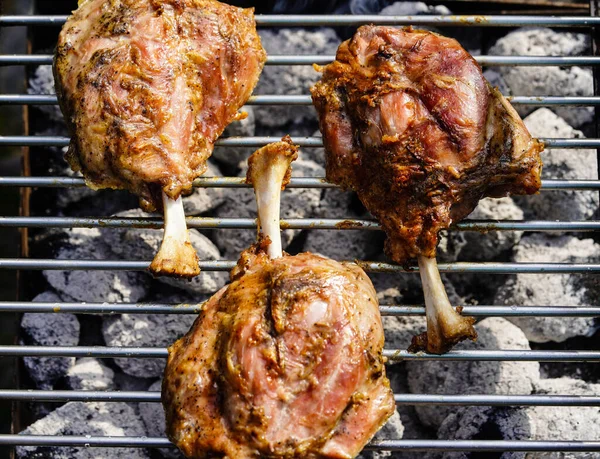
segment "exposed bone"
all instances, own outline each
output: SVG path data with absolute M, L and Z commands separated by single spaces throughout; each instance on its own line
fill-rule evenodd
M 466 339 L 476 340 L 477 334 L 473 326 L 475 318 L 462 316 L 451 306 L 438 270 L 436 259 L 423 256 L 419 256 L 418 261 L 425 299 L 427 326 L 427 332 L 413 338 L 409 351 L 427 350 L 428 353 L 441 354 L 448 351 L 455 344 Z
M 191 243 L 186 224 L 182 198 L 180 197 L 176 200 L 172 200 L 163 191 L 162 196 L 164 211 L 164 236 L 159 250 L 149 268 L 152 273 L 157 276 L 170 276 L 191 278 L 196 276 L 200 273 L 199 260 L 195 250 Z
M 297 158 L 298 147 L 293 145 L 289 137 L 285 137 L 282 141 L 267 145 L 253 153 L 248 161 L 249 167 L 247 174 L 247 181 L 252 183 L 256 197 L 259 219 L 259 231 L 271 240 L 266 253 L 271 258 L 280 258 L 283 254 L 282 249 L 280 227 L 280 196 L 291 175 L 290 163 Z

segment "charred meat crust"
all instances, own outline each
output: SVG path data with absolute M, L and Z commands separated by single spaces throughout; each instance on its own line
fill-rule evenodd
M 338 50 L 335 62 L 324 67 L 322 79 L 312 89 L 313 101 L 318 113 L 326 151 L 328 180 L 356 191 L 365 206 L 381 223 L 387 235 L 386 252 L 395 262 L 406 264 L 420 254 L 433 258 L 438 241 L 438 232 L 468 215 L 483 197 L 536 193 L 540 186 L 542 144 L 530 136 L 517 114 L 500 93 L 486 82 L 478 64 L 456 41 L 431 32 L 387 27 L 362 26 L 352 39 L 343 43 Z

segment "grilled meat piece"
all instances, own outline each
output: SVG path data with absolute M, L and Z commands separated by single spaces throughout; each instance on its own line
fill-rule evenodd
M 244 252 L 232 274 L 232 282 L 209 300 L 188 334 L 171 346 L 163 384 L 163 401 L 167 417 L 167 436 L 190 458 L 226 457 L 240 459 L 265 457 L 278 458 L 354 458 L 396 408 L 382 360 L 383 332 L 375 290 L 363 270 L 354 264 L 342 264 L 327 258 L 308 253 L 292 256 L 281 253 L 279 230 L 279 195 L 297 149 L 287 142 L 279 142 L 260 149 L 252 157 L 248 175 L 254 185 L 258 204 L 261 228 L 265 233 L 254 246 Z
M 258 79 L 266 57 L 256 30 L 253 12 L 210 0 L 85 0 L 67 21 L 59 36 L 54 68 L 57 93 L 71 136 L 67 158 L 73 170 L 82 172 L 91 188 L 125 188 L 138 195 L 142 207 L 148 211 L 164 209 L 168 226 L 162 248 L 152 268 L 155 273 L 191 276 L 198 273 L 197 257 L 188 239 L 180 196 L 190 192 L 193 180 L 204 173 L 216 140 L 230 122 L 240 117 L 238 110 L 248 99 Z
M 536 193 L 540 186 L 542 145 L 531 137 L 517 114 L 503 96 L 485 80 L 477 63 L 456 41 L 427 31 L 370 26 L 362 26 L 352 39 L 343 43 L 338 49 L 336 61 L 324 68 L 322 79 L 312 89 L 313 100 L 318 112 L 327 156 L 327 179 L 356 191 L 364 205 L 380 222 L 387 235 L 386 254 L 396 262 L 406 264 L 415 257 L 419 259 L 422 277 L 437 270 L 434 260 L 439 231 L 466 217 L 483 197 Z M 430 333 L 427 349 L 433 352 L 442 352 L 461 338 L 475 336 L 471 326 L 465 319 L 436 338 Z M 424 283 L 435 285 L 437 280 L 430 279 Z M 439 318 L 438 313 L 431 309 L 431 314 Z
M 335 62 L 325 67 L 322 79 L 312 90 L 314 102 L 320 116 L 320 125 L 327 153 L 327 179 L 357 191 L 363 203 L 382 224 L 387 234 L 387 254 L 397 263 L 404 263 L 420 255 L 434 257 L 440 230 L 467 216 L 484 196 L 500 197 L 512 194 L 533 194 L 540 188 L 540 143 L 532 139 L 516 113 L 501 94 L 486 82 L 477 63 L 456 41 L 431 32 L 385 27 L 363 26 L 354 37 L 340 46 Z

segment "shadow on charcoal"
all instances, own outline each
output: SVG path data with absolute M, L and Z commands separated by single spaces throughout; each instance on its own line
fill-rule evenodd
M 541 362 L 539 368 L 543 379 L 569 377 L 582 380 L 591 383 L 600 383 L 600 374 L 597 364 L 584 362 Z M 569 339 L 561 343 L 548 342 L 546 343 L 530 343 L 533 350 L 579 350 L 583 349 L 600 351 L 600 329 L 593 336 L 587 337 L 580 336 Z M 595 320 L 600 322 L 600 318 Z

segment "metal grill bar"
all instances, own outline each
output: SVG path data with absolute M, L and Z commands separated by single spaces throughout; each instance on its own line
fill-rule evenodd
M 510 96 L 508 98 L 512 105 L 537 106 L 593 106 L 600 105 L 600 97 L 592 96 L 577 96 L 573 97 L 549 96 Z M 312 106 L 312 100 L 310 95 L 259 95 L 250 97 L 246 104 L 256 106 L 270 105 L 303 106 Z M 0 96 L 0 105 L 57 105 L 57 97 L 53 95 L 18 94 L 5 94 Z
M 204 303 L 192 304 L 160 304 L 138 303 L 104 303 L 20 302 L 0 302 L 0 313 L 61 313 L 84 314 L 198 314 L 202 309 Z M 600 307 L 542 306 L 483 306 L 464 306 L 461 312 L 465 315 L 480 317 L 600 317 Z M 421 305 L 380 305 L 381 316 L 425 315 L 425 308 Z
M 65 228 L 127 228 L 132 227 L 136 228 L 159 229 L 163 228 L 163 219 L 159 218 L 73 217 L 0 217 L 0 227 Z M 454 225 L 451 229 L 465 231 L 533 231 L 560 232 L 569 231 L 586 232 L 600 230 L 600 221 L 553 221 L 467 220 Z M 327 219 L 300 218 L 296 219 L 284 219 L 280 220 L 281 229 L 315 229 L 338 230 L 381 230 L 381 226 L 374 220 L 354 219 Z M 188 227 L 204 229 L 256 229 L 258 220 L 250 218 L 230 218 L 186 217 Z
M 505 406 L 600 406 L 600 396 L 574 396 L 552 395 L 447 395 L 425 394 L 394 394 L 395 404 L 406 405 L 436 405 Z M 86 402 L 97 401 L 120 402 L 144 402 L 157 403 L 161 402 L 161 393 L 157 391 L 89 391 L 67 390 L 0 390 L 0 400 L 5 400 L 37 402 L 57 402 L 80 401 Z
M 74 177 L 0 177 L 0 186 L 47 187 L 84 187 L 85 183 L 84 178 Z M 542 185 L 541 189 L 546 191 L 553 190 L 591 190 L 600 189 L 600 180 L 559 180 L 552 179 L 548 180 L 542 180 Z M 251 188 L 244 177 L 201 177 L 193 181 L 194 187 L 213 188 Z M 337 185 L 330 183 L 323 177 L 292 177 L 286 188 L 337 188 Z
M 600 307 L 584 306 L 580 307 L 562 306 L 519 306 L 515 305 L 507 306 L 492 306 L 483 305 L 479 306 L 464 306 L 462 310 L 462 314 L 470 316 L 483 317 L 535 317 L 539 316 L 548 317 L 600 317 Z M 421 305 L 416 306 L 390 305 L 380 305 L 380 312 L 382 316 L 386 316 L 425 315 L 425 307 Z M 0 312 L 4 311 L 0 302 Z
M 23 186 L 46 187 L 81 187 L 85 186 L 85 182 L 83 178 L 75 177 L 0 177 L 0 186 Z M 247 184 L 245 177 L 201 177 L 194 180 L 193 184 L 195 187 L 216 188 L 249 188 L 252 186 Z M 323 177 L 292 177 L 286 188 L 337 188 L 337 185 L 330 183 Z M 600 188 L 600 181 L 596 181 L 590 180 L 586 181 L 566 180 L 551 180 L 546 182 L 547 186 L 551 189 L 558 185 L 559 188 L 590 189 L 595 189 Z
M 67 137 L 53 136 L 0 136 L 0 146 L 54 146 L 59 147 L 68 146 L 70 139 Z M 546 149 L 561 148 L 566 149 L 589 148 L 600 148 L 600 139 L 580 138 L 538 138 L 544 144 Z M 215 146 L 243 147 L 248 147 L 257 148 L 281 140 L 279 137 L 257 136 L 253 137 L 227 137 L 217 140 Z M 294 143 L 302 147 L 308 147 L 312 148 L 323 147 L 322 137 L 297 137 L 292 139 Z
M 524 263 L 502 262 L 455 262 L 438 264 L 439 271 L 445 273 L 482 273 L 509 274 L 526 273 L 530 274 L 551 273 L 558 274 L 581 273 L 600 273 L 600 263 Z M 150 261 L 108 260 L 77 260 L 55 259 L 13 259 L 5 258 L 0 260 L 0 269 L 58 270 L 123 270 L 140 271 L 145 270 L 150 266 Z M 401 266 L 382 262 L 352 260 L 367 272 L 384 273 L 418 273 L 418 267 L 405 268 Z M 200 261 L 199 265 L 202 271 L 229 271 L 236 265 L 236 261 L 228 260 L 220 260 L 218 261 Z
M 310 95 L 259 95 L 257 96 L 251 96 L 246 103 L 246 105 L 312 105 L 312 100 Z M 54 105 L 58 104 L 56 95 L 20 94 L 4 94 L 0 96 L 0 105 Z M 600 98 L 588 97 L 577 97 L 573 98 L 569 98 L 565 101 L 565 105 L 593 105 L 600 104 Z M 551 97 L 548 104 L 555 105 L 559 102 L 552 99 L 561 99 L 561 98 Z M 531 97 L 531 104 L 539 103 L 540 97 Z
M 518 66 L 593 66 L 600 65 L 600 57 L 594 56 L 473 56 L 478 63 L 483 66 L 501 66 L 505 65 Z M 335 55 L 268 55 L 266 61 L 266 65 L 290 66 L 291 65 L 325 65 L 335 60 Z M 17 65 L 50 65 L 53 61 L 53 55 L 28 55 L 0 55 L 0 66 Z
M 372 441 L 364 450 L 407 451 L 475 451 L 495 452 L 516 451 L 547 451 L 551 452 L 564 451 L 577 452 L 600 451 L 600 441 L 534 441 L 512 440 L 386 440 L 382 441 Z M 168 439 L 159 437 L 138 437 L 57 436 L 33 435 L 0 435 L 0 445 L 43 446 L 121 447 L 158 448 L 176 448 Z
M 492 440 L 488 441 L 482 440 L 386 440 L 382 441 L 372 441 L 364 450 L 407 451 L 475 451 L 497 452 L 512 451 L 547 451 L 551 452 L 564 451 L 578 452 L 600 451 L 600 441 L 552 441 Z M 156 448 L 176 448 L 168 439 L 159 437 L 130 437 L 54 436 L 32 435 L 0 435 L 0 445 L 43 446 L 123 447 Z
M 514 15 L 438 15 L 414 16 L 345 15 L 256 15 L 257 26 L 273 27 L 346 26 L 359 26 L 365 24 L 390 25 L 437 26 L 510 27 L 535 26 L 540 27 L 584 27 L 600 25 L 600 18 L 585 16 L 536 16 Z M 0 19 L 0 26 L 23 26 L 27 25 L 44 26 L 62 26 L 68 17 L 64 15 L 39 15 L 35 16 L 17 15 L 2 15 Z
M 528 361 L 551 362 L 600 362 L 600 351 L 591 351 L 583 350 L 575 351 L 569 350 L 565 351 L 517 350 L 454 350 L 442 355 L 422 353 L 413 354 L 405 350 L 395 349 L 384 349 L 383 354 L 390 362 L 397 362 L 408 360 L 436 360 L 459 361 Z M 168 353 L 166 348 L 143 347 L 115 347 L 93 346 L 40 346 L 9 345 L 0 347 L 0 356 L 14 356 L 21 357 L 25 356 L 46 357 L 86 357 L 109 358 L 166 358 Z

